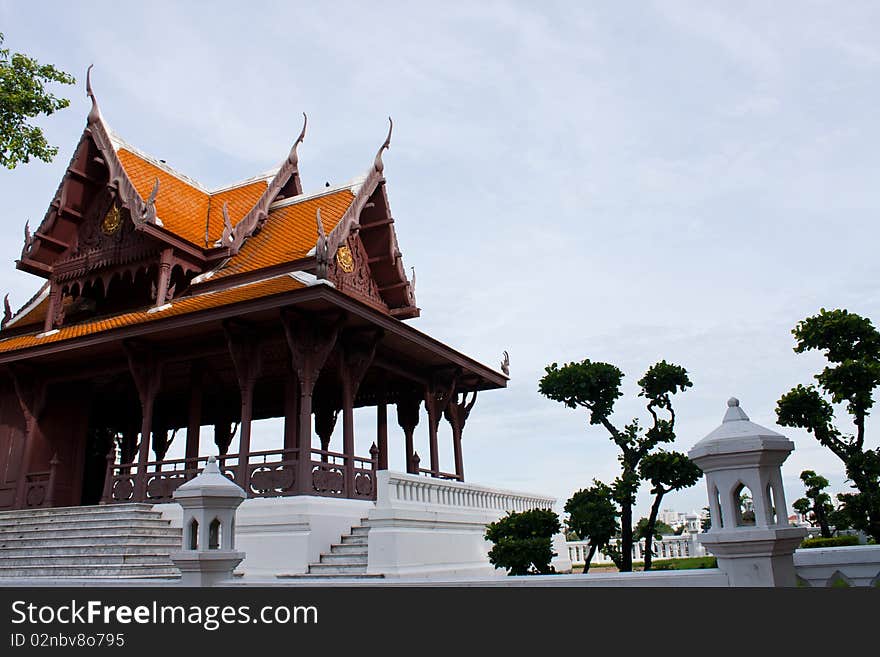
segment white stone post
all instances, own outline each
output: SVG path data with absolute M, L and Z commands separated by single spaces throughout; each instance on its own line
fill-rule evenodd
M 244 559 L 245 553 L 235 551 L 235 518 L 236 510 L 246 497 L 245 491 L 220 472 L 215 457 L 211 456 L 201 474 L 178 487 L 172 496 L 183 508 L 183 543 L 181 551 L 169 555 L 182 574 L 181 585 L 186 586 L 210 586 L 232 578 L 234 568 Z
M 796 585 L 793 554 L 806 534 L 805 529 L 789 525 L 780 467 L 795 445 L 783 435 L 751 422 L 735 398 L 730 398 L 722 424 L 692 448 L 688 455 L 705 473 L 711 513 L 711 529 L 699 537 L 700 543 L 718 559 L 718 567 L 727 574 L 731 586 L 763 587 Z M 755 519 L 745 518 L 740 507 L 739 496 L 747 488 L 751 491 Z

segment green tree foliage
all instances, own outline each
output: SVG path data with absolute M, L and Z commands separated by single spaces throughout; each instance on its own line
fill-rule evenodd
M 880 383 L 880 334 L 869 319 L 841 309 L 826 311 L 823 307 L 819 314 L 802 320 L 792 331 L 796 340 L 795 353 L 801 353 L 812 350 L 824 351 L 828 366 L 814 376 L 819 387 L 798 385 L 779 399 L 776 409 L 779 425 L 806 429 L 824 446 L 831 450 L 844 464 L 848 478 L 857 492 L 838 495 L 843 512 L 855 528 L 863 530 L 876 540 L 880 540 L 880 449 L 865 448 L 865 422 L 874 404 L 873 392 Z M 843 404 L 852 421 L 854 432 L 844 433 L 836 425 L 833 404 Z
M 675 416 L 671 401 L 671 396 L 692 386 L 685 368 L 662 361 L 652 365 L 638 383 L 641 389 L 639 396 L 648 399 L 647 408 L 653 420 L 652 425 L 645 431 L 636 419 L 619 429 L 610 419 L 616 400 L 622 396 L 621 388 L 623 373 L 614 365 L 587 359 L 581 362 L 573 362 L 560 367 L 556 362 L 545 368 L 545 374 L 539 384 L 539 392 L 550 399 L 561 402 L 571 409 L 584 408 L 588 410 L 590 425 L 603 425 L 620 451 L 621 473 L 611 487 L 613 500 L 620 506 L 621 543 L 619 555 L 611 554 L 612 558 L 619 558 L 618 568 L 624 572 L 632 571 L 632 553 L 633 535 L 632 509 L 640 483 L 639 464 L 658 444 L 674 441 Z
M 835 510 L 830 495 L 824 491 L 829 485 L 828 480 L 811 470 L 801 471 L 800 477 L 805 487 L 805 497 L 797 500 L 792 504 L 793 508 L 806 517 L 811 516 L 813 526 L 819 525 L 822 538 L 830 538 L 832 534 L 830 527 L 830 520 Z
M 550 509 L 535 509 L 523 512 L 511 512 L 497 521 L 488 525 L 484 537 L 494 544 L 489 553 L 489 559 L 495 568 L 507 568 L 510 575 L 549 574 L 556 571 L 549 563 L 556 554 L 552 550 L 552 537 L 560 531 L 561 527 L 558 515 Z
M 667 452 L 662 450 L 655 453 L 646 455 L 641 462 L 639 468 L 640 478 L 651 483 L 651 492 L 655 497 L 642 536 L 645 540 L 645 547 L 644 570 L 650 570 L 653 556 L 652 547 L 653 537 L 659 533 L 657 526 L 657 518 L 663 498 L 669 492 L 686 488 L 695 485 L 702 475 L 702 470 L 686 455 L 676 451 Z
M 706 513 L 704 517 L 701 520 L 700 528 L 703 533 L 708 532 L 711 528 L 712 524 L 711 515 L 711 509 L 707 506 L 702 508 Z
M 583 540 L 588 540 L 590 545 L 583 572 L 588 573 L 591 561 L 597 549 L 606 551 L 612 538 L 618 533 L 619 529 L 617 509 L 612 500 L 612 491 L 609 486 L 595 479 L 592 487 L 578 491 L 567 501 L 564 509 L 569 515 L 567 526 Z
M 69 99 L 57 98 L 46 90 L 46 83 L 74 84 L 76 80 L 70 75 L 57 69 L 52 65 L 43 65 L 36 60 L 20 53 L 11 53 L 8 49 L 0 48 L 0 165 L 13 169 L 20 163 L 28 163 L 33 156 L 48 163 L 57 153 L 57 147 L 49 146 L 41 129 L 28 121 L 41 115 L 49 115 L 69 105 Z M 4 40 L 4 34 L 0 33 L 0 47 Z
M 649 524 L 649 517 L 641 517 L 634 527 L 634 539 L 638 540 L 645 539 L 650 533 L 653 539 L 657 540 L 661 540 L 663 536 L 674 535 L 676 534 L 675 530 L 668 524 L 661 520 L 656 520 L 654 524 L 653 532 L 649 532 L 648 528 Z

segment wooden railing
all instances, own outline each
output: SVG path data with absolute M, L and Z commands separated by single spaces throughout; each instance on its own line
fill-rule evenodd
M 32 472 L 25 474 L 24 507 L 29 508 L 52 507 L 54 504 L 54 496 L 57 470 L 60 463 L 56 453 L 50 461 L 50 470 L 39 472 Z
M 310 477 L 304 482 L 298 482 L 299 449 L 283 449 L 252 452 L 247 455 L 229 454 L 217 458 L 221 472 L 231 480 L 243 483 L 248 497 L 279 497 L 299 495 L 312 495 L 350 499 L 375 499 L 378 455 L 374 447 L 370 459 L 317 449 L 310 450 Z M 142 474 L 137 463 L 116 464 L 115 449 L 109 454 L 102 499 L 103 504 L 134 502 L 162 503 L 172 501 L 175 489 L 198 474 L 208 459 L 207 455 L 188 459 L 173 459 L 148 462 Z M 143 476 L 146 480 L 143 495 L 138 495 L 138 480 Z M 245 461 L 248 475 L 242 479 L 238 474 Z

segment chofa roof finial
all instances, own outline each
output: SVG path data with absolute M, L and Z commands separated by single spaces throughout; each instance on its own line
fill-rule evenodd
M 389 115 L 389 130 L 386 139 L 380 147 L 374 160 L 374 167 L 377 172 L 381 174 L 384 169 L 384 164 L 382 160 L 382 152 L 390 147 L 393 124 L 392 118 Z
M 100 115 L 97 100 L 91 86 L 90 73 L 94 65 L 92 64 L 87 68 L 86 85 L 87 96 L 91 99 L 92 106 L 87 118 L 87 122 L 91 123 L 99 119 Z
M 301 132 L 292 147 L 288 157 L 288 162 L 295 167 L 298 163 L 298 157 L 297 148 L 304 140 L 306 134 L 307 122 L 307 116 L 305 112 L 303 112 L 304 121 Z
M 316 221 L 318 234 L 315 251 L 317 270 L 316 274 L 318 278 L 326 278 L 329 264 L 329 249 L 328 240 L 324 229 L 323 222 L 321 217 L 320 208 L 316 208 Z
M 9 298 L 9 294 L 7 293 L 4 298 L 4 313 L 3 318 L 1 323 L 0 321 L 0 328 L 5 328 L 6 324 L 10 321 L 13 315 L 10 305 Z

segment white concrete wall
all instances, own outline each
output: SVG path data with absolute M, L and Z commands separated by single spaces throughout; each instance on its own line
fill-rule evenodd
M 552 498 L 380 470 L 378 474 L 378 497 L 376 506 L 369 514 L 369 535 L 368 574 L 383 574 L 387 577 L 407 577 L 436 578 L 465 576 L 490 577 L 506 575 L 505 570 L 496 570 L 487 560 L 491 544 L 484 539 L 485 526 L 511 511 L 522 511 L 533 508 L 552 508 L 556 501 Z M 561 572 L 570 571 L 571 565 L 561 534 L 554 538 L 554 549 L 558 554 L 553 565 Z
M 305 573 L 310 563 L 318 561 L 321 552 L 328 551 L 330 544 L 338 542 L 341 536 L 349 532 L 351 527 L 359 524 L 374 505 L 369 501 L 304 496 L 295 497 L 255 498 L 245 500 L 238 509 L 236 516 L 235 549 L 246 553 L 246 557 L 236 570 L 250 576 L 269 576 Z M 181 525 L 181 507 L 175 503 L 153 506 L 177 527 Z
M 801 583 L 814 587 L 824 587 L 831 586 L 839 579 L 852 586 L 863 587 L 880 585 L 880 545 L 860 545 L 854 546 L 802 549 L 795 550 L 794 561 L 796 574 Z

